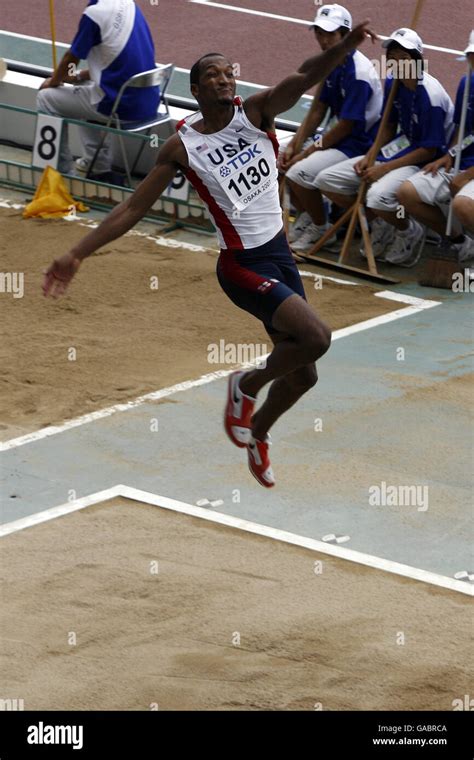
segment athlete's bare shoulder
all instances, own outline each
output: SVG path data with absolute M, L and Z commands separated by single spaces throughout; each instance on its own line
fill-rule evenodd
M 187 153 L 182 141 L 177 133 L 168 139 L 162 146 L 159 151 L 156 164 L 159 165 L 174 164 L 178 168 L 186 169 L 189 168 Z

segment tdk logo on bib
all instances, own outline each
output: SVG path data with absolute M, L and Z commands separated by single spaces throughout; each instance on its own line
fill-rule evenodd
M 271 146 L 266 146 L 263 141 L 257 141 L 252 145 L 248 145 L 234 155 L 228 157 L 224 164 L 211 172 L 232 205 L 232 209 L 242 210 L 248 207 L 263 195 L 271 189 L 276 179 L 276 162 Z
M 231 174 L 232 170 L 236 170 L 244 166 L 250 162 L 256 157 L 262 155 L 262 151 L 259 149 L 257 143 L 252 147 L 250 147 L 239 154 L 227 162 L 226 166 L 220 168 L 220 175 L 225 178 Z

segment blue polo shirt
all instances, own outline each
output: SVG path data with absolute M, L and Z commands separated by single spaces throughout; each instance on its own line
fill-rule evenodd
M 132 0 L 91 0 L 84 11 L 78 29 L 71 46 L 71 53 L 82 60 L 86 58 L 91 78 L 95 84 L 92 99 L 92 103 L 99 112 L 109 115 L 118 92 L 123 83 L 133 75 L 156 68 L 153 42 L 149 28 L 142 13 Z M 156 115 L 160 98 L 159 86 L 147 88 L 129 88 L 124 93 L 119 110 L 119 115 L 123 120 L 144 121 L 152 118 Z
M 464 133 L 464 137 L 474 134 L 474 71 L 471 75 L 466 122 Z M 467 77 L 464 75 L 459 84 L 455 100 L 454 121 L 455 125 L 459 126 L 461 120 L 462 104 Z M 461 158 L 460 169 L 464 170 L 474 166 L 474 143 L 472 143 L 462 151 Z
M 436 153 L 432 161 L 445 154 L 452 133 L 453 123 L 453 104 L 448 94 L 438 80 L 426 73 L 420 79 L 415 90 L 411 90 L 400 82 L 389 119 L 390 123 L 397 125 L 397 136 L 404 134 L 411 144 L 387 160 L 381 152 L 376 160 L 384 162 L 397 159 L 418 148 L 436 148 Z M 388 77 L 385 83 L 384 100 L 384 108 L 394 81 L 392 77 Z M 421 167 L 427 162 L 416 164 Z
M 354 124 L 351 134 L 332 147 L 341 151 L 348 157 L 353 157 L 366 153 L 375 138 L 377 123 L 380 117 L 383 96 L 381 83 L 375 68 L 368 58 L 359 51 L 354 51 L 346 57 L 345 61 L 331 72 L 326 79 L 321 92 L 320 101 L 326 104 L 331 110 L 331 115 L 343 119 L 352 120 Z

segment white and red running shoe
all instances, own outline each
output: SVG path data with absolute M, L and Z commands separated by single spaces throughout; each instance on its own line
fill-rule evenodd
M 251 436 L 247 446 L 248 456 L 248 462 L 250 471 L 261 485 L 267 488 L 275 486 L 275 480 L 271 466 L 269 456 L 269 448 L 271 444 L 270 436 L 268 434 L 265 441 L 261 441 Z
M 241 371 L 236 371 L 229 376 L 228 387 L 228 394 L 224 417 L 224 426 L 227 434 L 231 441 L 238 447 L 243 448 L 247 445 L 251 432 L 251 418 L 253 414 L 255 405 L 255 399 L 242 393 L 239 387 L 239 382 L 241 378 L 245 373 Z

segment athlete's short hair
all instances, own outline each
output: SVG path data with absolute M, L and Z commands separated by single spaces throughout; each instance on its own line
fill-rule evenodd
M 209 57 L 220 57 L 227 58 L 223 54 L 215 52 L 211 52 L 204 55 L 194 63 L 190 71 L 190 85 L 196 84 L 198 86 L 200 77 L 200 70 L 202 61 Z

